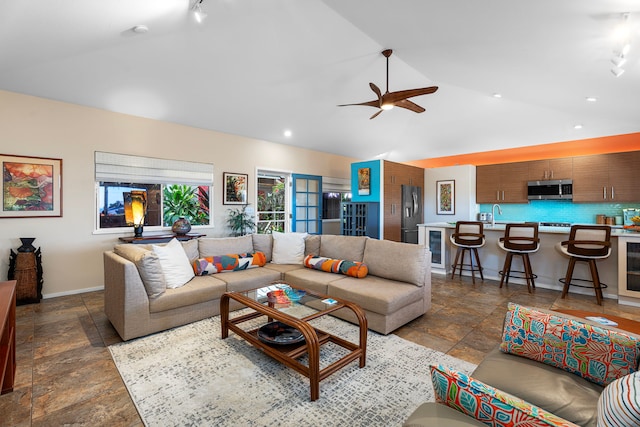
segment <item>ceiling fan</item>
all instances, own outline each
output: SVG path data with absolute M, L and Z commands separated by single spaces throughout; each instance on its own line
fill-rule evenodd
M 395 106 L 407 109 L 421 114 L 425 109 L 407 99 L 412 97 L 434 93 L 438 90 L 437 86 L 405 90 L 393 92 L 389 92 L 389 58 L 393 52 L 392 49 L 387 49 L 381 52 L 386 58 L 387 63 L 386 76 L 386 91 L 383 95 L 379 88 L 373 83 L 368 84 L 379 99 L 367 102 L 350 104 L 343 104 L 337 106 L 358 106 L 358 105 L 375 107 L 380 109 L 376 113 L 371 116 L 370 119 L 377 117 L 382 111 L 391 109 Z

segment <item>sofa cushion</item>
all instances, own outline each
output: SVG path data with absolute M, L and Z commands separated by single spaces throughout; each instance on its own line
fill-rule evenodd
M 140 245 L 130 244 L 119 244 L 114 247 L 114 253 L 134 263 L 139 273 L 147 294 L 151 298 L 155 298 L 165 292 L 167 287 L 158 256 L 151 250 L 145 248 Z
M 244 291 L 266 286 L 270 285 L 272 282 L 280 280 L 281 274 L 278 272 L 273 270 L 262 268 L 257 268 L 246 270 L 233 272 L 229 274 L 220 274 L 213 276 L 227 283 L 227 291 Z
M 256 233 L 251 235 L 252 236 L 253 248 L 254 251 L 259 251 L 265 254 L 266 260 L 267 262 L 271 262 L 272 258 L 273 239 L 271 234 L 258 234 Z
M 320 252 L 311 252 L 322 257 L 337 259 L 345 259 L 362 262 L 365 248 L 365 244 L 368 238 L 364 236 L 349 236 L 327 235 L 322 235 L 320 241 Z
M 534 309 L 524 307 L 509 302 L 500 349 L 505 352 L 525 357 L 577 374 L 590 381 L 605 386 L 620 377 L 637 371 L 640 354 L 640 341 L 626 334 L 587 324 L 567 318 Z
M 545 427 L 553 426 L 562 427 L 579 427 L 574 424 L 523 400 L 481 382 L 463 373 L 448 369 L 441 366 L 431 366 L 431 376 L 436 400 L 489 425 L 499 427 L 511 427 L 517 425 L 532 427 L 536 426 Z
M 328 284 L 334 281 L 344 278 L 344 276 L 336 275 L 306 268 L 302 268 L 291 271 L 285 272 L 284 277 L 284 281 L 299 288 L 310 290 L 322 294 L 328 294 Z
M 410 416 L 401 427 L 467 427 L 471 426 L 482 427 L 486 427 L 486 424 L 476 420 L 446 405 L 434 402 L 426 402 L 419 406 Z
M 416 301 L 421 301 L 424 296 L 424 289 L 407 283 L 394 281 L 370 275 L 363 279 L 359 279 L 348 277 L 341 278 L 329 283 L 327 293 L 332 296 L 355 302 L 364 309 L 370 311 L 384 315 L 391 314 Z
M 227 291 L 227 286 L 225 282 L 218 279 L 214 276 L 196 276 L 186 284 L 178 288 L 170 289 L 157 298 L 150 300 L 149 312 L 153 313 L 160 312 L 181 307 L 186 307 L 207 301 L 212 301 L 211 304 L 218 304 L 217 300 Z
M 634 373 L 615 380 L 605 388 L 598 401 L 598 427 L 623 426 L 640 426 L 640 373 Z
M 197 239 L 192 239 L 190 240 L 181 242 L 183 248 L 188 258 L 190 263 L 192 263 L 199 258 L 199 245 Z
M 165 245 L 152 245 L 153 250 L 159 259 L 161 268 L 164 275 L 167 288 L 176 288 L 182 286 L 194 277 L 194 273 L 189 262 L 189 260 L 180 242 L 174 238 L 170 242 Z
M 257 268 L 265 265 L 266 261 L 264 253 L 260 252 L 255 253 L 233 254 L 201 258 L 197 259 L 192 264 L 195 275 L 203 275 L 244 270 L 251 268 Z
M 360 262 L 327 258 L 319 257 L 312 255 L 306 255 L 304 262 L 304 267 L 332 273 L 342 274 L 353 277 L 360 278 L 366 277 L 368 270 L 366 265 Z
M 501 352 L 498 347 L 488 353 L 471 375 L 476 379 L 542 408 L 558 416 L 584 427 L 595 427 L 597 416 L 596 406 L 603 387 L 574 374 L 559 369 L 530 359 Z
M 410 283 L 419 286 L 423 286 L 425 282 L 425 271 L 429 271 L 427 263 L 426 250 L 424 246 L 383 240 L 367 239 L 364 253 L 363 262 L 368 266 L 369 274 L 389 279 Z
M 309 235 L 306 233 L 288 233 L 272 232 L 273 242 L 272 262 L 276 264 L 302 264 L 304 259 L 305 247 L 305 238 Z
M 305 255 L 316 254 L 320 254 L 320 247 L 321 243 L 322 235 L 309 235 L 305 240 Z
M 227 254 L 242 253 L 253 252 L 253 239 L 251 235 L 245 235 L 247 236 L 220 238 L 208 238 L 204 237 L 198 239 L 199 251 L 199 257 L 202 258 L 212 256 L 217 256 Z

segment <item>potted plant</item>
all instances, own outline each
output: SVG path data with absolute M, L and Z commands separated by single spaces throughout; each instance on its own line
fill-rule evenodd
M 231 230 L 234 236 L 244 236 L 248 232 L 252 232 L 256 229 L 256 224 L 254 221 L 252 216 L 246 211 L 249 204 L 247 204 L 242 206 L 242 208 L 228 209 L 228 216 L 227 223 Z

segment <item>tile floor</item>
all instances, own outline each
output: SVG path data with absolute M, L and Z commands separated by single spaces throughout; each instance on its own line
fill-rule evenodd
M 14 391 L 0 397 L 0 426 L 59 426 L 63 425 L 114 426 L 142 426 L 141 421 L 106 347 L 121 340 L 103 313 L 103 293 L 99 291 L 45 300 L 38 304 L 19 306 L 17 312 L 17 376 Z M 603 307 L 595 305 L 595 297 L 571 294 L 563 300 L 558 292 L 538 288 L 533 295 L 528 294 L 525 286 L 512 284 L 500 290 L 497 282 L 488 280 L 472 285 L 469 278 L 451 280 L 434 274 L 432 282 L 432 308 L 428 313 L 394 332 L 404 338 L 477 364 L 484 355 L 499 343 L 501 327 L 507 302 L 512 301 L 525 305 L 546 308 L 571 308 L 601 312 L 640 321 L 640 308 L 618 305 L 615 300 L 606 300 Z

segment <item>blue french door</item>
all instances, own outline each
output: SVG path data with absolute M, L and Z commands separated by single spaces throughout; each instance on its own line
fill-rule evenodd
M 322 176 L 292 174 L 293 186 L 292 209 L 293 214 L 292 219 L 292 232 L 306 232 L 310 234 L 322 234 Z

